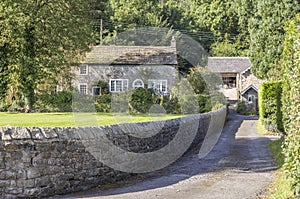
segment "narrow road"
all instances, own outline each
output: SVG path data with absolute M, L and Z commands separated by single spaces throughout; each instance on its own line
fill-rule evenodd
M 218 142 L 214 148 L 205 158 L 199 159 L 197 152 L 188 154 L 164 170 L 152 173 L 151 176 L 143 180 L 136 180 L 135 183 L 129 182 L 122 183 L 122 186 L 103 190 L 97 189 L 82 193 L 78 193 L 61 197 L 53 197 L 56 198 L 83 198 L 132 199 L 150 199 L 154 198 L 161 199 L 166 199 L 170 198 L 175 199 L 233 199 L 260 198 L 261 195 L 273 179 L 271 171 L 276 170 L 276 166 L 267 147 L 267 143 L 276 138 L 272 137 L 263 137 L 259 135 L 256 130 L 256 122 L 258 118 L 238 115 L 231 109 L 224 129 Z

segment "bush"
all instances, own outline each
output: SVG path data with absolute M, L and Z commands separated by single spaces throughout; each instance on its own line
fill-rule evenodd
M 163 101 L 162 105 L 166 111 L 167 114 L 179 114 L 181 113 L 181 109 L 178 98 L 175 96 L 171 97 L 172 98 L 168 97 L 163 97 Z
M 208 95 L 196 95 L 197 97 L 198 102 L 199 106 L 199 113 L 201 113 L 208 112 L 212 110 L 211 97 Z
M 132 94 L 129 102 L 133 112 L 143 113 L 147 113 L 152 105 L 157 101 L 157 99 L 156 95 L 152 89 L 150 89 L 140 88 L 142 87 L 135 89 Z
M 97 112 L 111 112 L 111 94 L 107 93 L 109 94 L 104 94 L 96 97 L 95 100 L 95 108 Z
M 247 115 L 248 114 L 247 107 L 246 103 L 243 101 L 242 102 L 238 102 L 237 105 L 236 112 L 243 115 Z
M 198 100 L 196 95 L 183 95 L 179 98 L 179 102 L 181 107 L 181 113 L 184 114 L 195 114 L 199 113 L 199 109 Z
M 35 110 L 39 112 L 71 112 L 72 110 L 72 95 L 73 95 L 72 91 L 62 91 L 54 94 L 50 94 L 45 92 L 38 95 L 37 98 L 38 99 L 35 104 L 34 107 Z
M 284 132 L 283 126 L 282 115 L 281 107 L 282 105 L 281 101 L 282 93 L 282 83 L 280 82 L 266 82 L 261 85 L 261 88 L 259 92 L 259 113 L 260 119 L 262 123 L 268 131 L 277 132 Z

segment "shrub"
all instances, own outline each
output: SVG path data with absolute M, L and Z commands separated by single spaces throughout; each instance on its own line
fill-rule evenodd
M 199 113 L 199 109 L 198 100 L 196 95 L 182 95 L 181 97 L 180 95 L 179 101 L 181 108 L 181 113 L 184 114 L 194 114 Z
M 268 131 L 277 132 L 282 132 L 284 131 L 283 127 L 282 114 L 281 108 L 282 84 L 281 82 L 266 82 L 264 83 L 263 83 L 259 92 L 259 113 L 260 119 L 262 123 Z
M 147 113 L 152 105 L 157 101 L 157 99 L 156 95 L 152 89 L 150 89 L 140 88 L 142 87 L 135 89 L 131 95 L 130 100 L 129 102 L 133 112 L 143 113 Z
M 68 90 L 70 91 L 64 91 L 58 92 L 54 94 L 50 94 L 45 92 L 38 95 L 37 98 L 38 99 L 35 104 L 34 109 L 39 112 L 71 112 L 72 110 L 72 95 L 73 95 L 72 91 Z
M 243 101 L 241 102 L 237 102 L 237 105 L 236 112 L 243 115 L 247 115 L 248 111 L 247 110 L 247 106 L 245 102 Z
M 179 114 L 181 113 L 181 109 L 178 98 L 176 97 L 178 96 L 172 96 L 171 98 L 169 97 L 163 97 L 163 101 L 162 105 L 166 111 L 166 113 L 171 114 Z
M 197 97 L 198 102 L 199 106 L 199 113 L 201 113 L 208 112 L 212 110 L 211 97 L 208 95 L 196 95 Z
M 97 112 L 111 112 L 111 94 L 109 93 L 107 94 L 103 94 L 99 96 L 98 95 L 95 99 L 95 108 Z

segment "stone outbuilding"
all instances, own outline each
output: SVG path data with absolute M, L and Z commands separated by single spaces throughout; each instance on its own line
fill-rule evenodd
M 245 101 L 247 104 L 249 109 L 253 110 L 257 110 L 258 106 L 258 90 L 259 86 L 264 82 L 257 78 L 251 71 L 251 60 L 247 57 L 208 57 L 208 69 L 213 72 L 218 73 L 222 77 L 223 83 L 221 90 L 227 98 L 229 100 L 236 101 L 240 100 L 241 101 Z

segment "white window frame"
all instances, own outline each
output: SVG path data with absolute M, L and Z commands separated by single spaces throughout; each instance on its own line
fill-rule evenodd
M 109 82 L 109 88 L 110 92 L 115 93 L 122 92 L 128 90 L 128 79 L 110 79 Z M 117 87 L 117 81 L 121 82 L 121 89 L 116 89 Z M 112 89 L 113 88 L 115 89 Z
M 144 83 L 141 79 L 137 79 L 133 81 L 132 86 L 134 89 L 141 87 L 144 88 Z M 141 85 L 136 85 L 137 83 L 141 83 Z
M 168 91 L 168 82 L 167 80 L 155 79 L 149 79 L 148 82 L 148 88 L 152 88 L 156 91 L 162 92 L 165 93 Z M 165 83 L 165 90 L 163 90 L 163 83 Z M 153 88 L 152 84 L 154 83 L 154 85 L 159 85 L 154 87 L 156 88 Z
M 255 99 L 255 95 L 251 94 L 248 94 L 248 104 L 252 104 Z
M 92 95 L 95 96 L 99 96 L 101 93 L 101 88 L 98 86 L 93 86 L 92 89 Z M 99 95 L 95 95 L 94 89 L 99 89 Z
M 80 94 L 84 94 L 87 95 L 88 93 L 88 87 L 87 83 L 81 83 L 79 84 L 78 85 L 78 90 Z M 82 86 L 86 86 L 86 92 L 85 93 L 81 93 L 81 88 L 80 87 Z
M 80 65 L 79 72 L 80 75 L 88 75 L 89 68 L 88 65 L 84 64 L 85 65 Z M 80 67 L 85 67 L 86 69 L 85 68 L 85 73 L 82 72 L 82 68 Z

